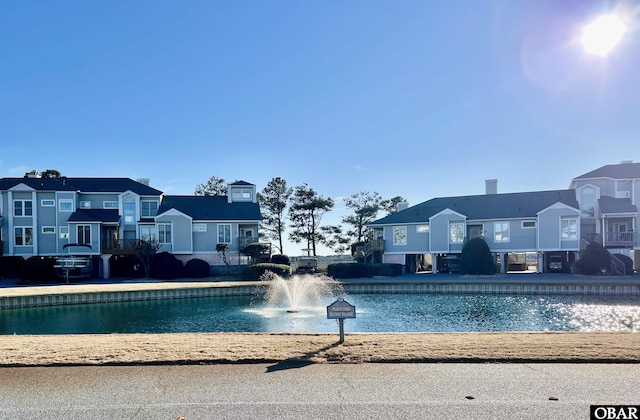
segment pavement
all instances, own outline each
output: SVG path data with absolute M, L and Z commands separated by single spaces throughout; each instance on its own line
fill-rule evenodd
M 376 364 L 332 365 L 287 363 L 278 364 L 176 366 L 125 366 L 26 368 L 6 368 L 0 370 L 0 418 L 16 420 L 63 419 L 133 419 L 137 420 L 180 419 L 374 419 L 589 419 L 590 404 L 640 404 L 640 364 Z

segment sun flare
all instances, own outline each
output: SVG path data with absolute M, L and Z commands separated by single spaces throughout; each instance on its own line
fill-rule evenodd
M 581 39 L 583 47 L 588 53 L 596 55 L 605 56 L 620 42 L 627 29 L 626 25 L 618 16 L 612 15 L 606 15 L 598 18 L 584 28 Z

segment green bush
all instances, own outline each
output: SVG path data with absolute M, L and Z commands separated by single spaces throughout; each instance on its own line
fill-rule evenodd
M 580 259 L 574 262 L 573 267 L 574 272 L 585 275 L 594 275 L 601 274 L 603 270 L 608 270 L 611 262 L 611 255 L 602 245 L 596 242 L 591 242 L 583 252 Z
M 184 268 L 185 276 L 189 278 L 205 278 L 210 276 L 210 267 L 209 263 L 203 260 L 194 258 L 190 260 L 186 263 Z
M 369 277 L 369 271 L 367 265 L 359 263 L 336 263 L 334 264 L 329 264 L 327 267 L 327 272 L 328 276 L 335 278 L 354 278 Z
M 25 261 L 21 268 L 21 284 L 31 284 L 56 282 L 58 279 L 54 268 L 55 258 L 53 257 L 48 257 L 32 256 Z
M 0 278 L 13 279 L 17 279 L 21 277 L 22 266 L 25 262 L 24 258 L 20 256 L 2 256 L 0 259 Z
M 403 265 L 399 264 L 379 263 L 375 263 L 371 264 L 367 264 L 369 276 L 398 276 L 403 274 Z
M 274 264 L 286 265 L 290 265 L 290 260 L 289 256 L 282 254 L 276 254 L 271 257 L 271 263 Z
M 281 264 L 263 263 L 259 263 L 250 266 L 245 269 L 243 273 L 243 278 L 247 280 L 259 280 L 261 276 L 267 272 L 271 272 L 279 276 L 284 278 L 288 278 L 291 274 L 291 270 L 290 266 Z
M 109 258 L 110 277 L 121 278 L 141 278 L 145 276 L 144 269 L 138 257 L 134 255 L 114 255 Z
M 633 260 L 629 257 L 625 255 L 621 254 L 613 254 L 613 257 L 614 256 L 620 260 L 625 266 L 625 275 L 632 275 L 634 274 L 633 265 Z
M 493 256 L 485 240 L 479 237 L 475 237 L 466 242 L 463 248 L 460 260 L 461 270 L 461 274 L 470 274 L 491 275 L 496 273 L 496 266 L 493 260 Z
M 150 274 L 152 278 L 167 280 L 173 280 L 184 276 L 184 269 L 182 261 L 178 259 L 173 255 L 167 252 L 162 252 L 155 255 L 151 263 L 150 270 Z

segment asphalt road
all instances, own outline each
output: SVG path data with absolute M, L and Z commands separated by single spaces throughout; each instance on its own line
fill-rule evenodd
M 589 404 L 640 404 L 640 364 L 378 364 L 336 365 L 253 364 L 249 365 L 57 367 L 35 368 L 0 368 L 0 419 L 123 419 L 132 420 L 187 419 L 460 419 L 589 419 Z

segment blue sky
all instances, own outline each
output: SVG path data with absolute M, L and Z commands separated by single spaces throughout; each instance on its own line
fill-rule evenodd
M 483 194 L 485 178 L 497 178 L 500 193 L 567 188 L 572 178 L 602 165 L 640 159 L 640 73 L 639 2 L 490 0 L 414 1 L 410 0 L 108 1 L 2 1 L 0 20 L 0 177 L 21 176 L 28 170 L 58 169 L 66 176 L 150 177 L 151 185 L 170 194 L 190 194 L 211 176 L 247 180 L 262 189 L 272 177 L 284 177 L 291 187 L 306 183 L 320 194 L 337 200 L 335 209 L 324 221 L 336 224 L 347 213 L 340 198 L 362 191 L 375 191 L 387 198 L 401 194 L 413 205 L 437 196 Z M 599 13 L 621 12 L 630 28 L 621 44 L 607 57 L 588 56 L 578 41 L 583 26 Z M 284 251 L 297 256 L 302 245 L 289 244 Z

